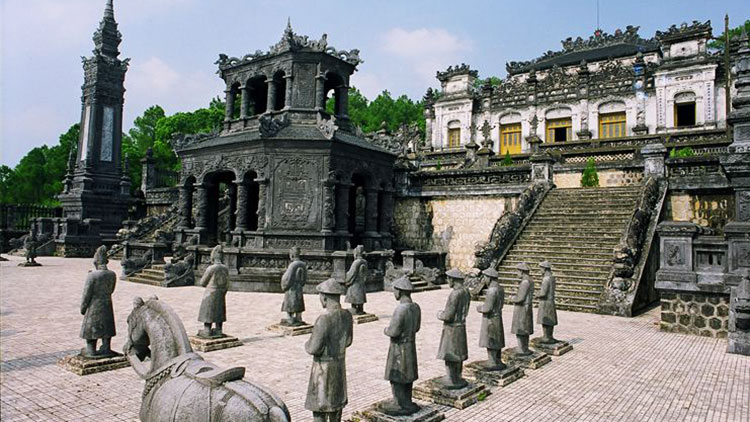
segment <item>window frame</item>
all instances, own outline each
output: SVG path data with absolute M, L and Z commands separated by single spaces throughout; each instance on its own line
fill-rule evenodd
M 623 137 L 627 136 L 627 116 L 625 111 L 618 111 L 620 112 L 600 113 L 598 117 L 599 121 L 599 139 L 607 139 Z
M 455 128 L 448 128 L 447 137 L 447 149 L 455 149 L 460 148 L 461 144 L 461 130 L 460 126 Z M 452 133 L 456 135 L 455 137 L 452 137 Z M 451 141 L 455 138 L 455 142 Z
M 572 117 L 564 117 L 563 118 L 547 119 L 545 123 L 545 142 L 548 143 L 566 142 L 573 141 L 572 132 Z M 554 130 L 561 128 L 566 128 L 566 135 L 567 139 L 564 141 L 555 141 Z
M 500 134 L 499 153 L 504 156 L 509 149 L 511 155 L 521 153 L 522 149 L 522 126 L 520 122 L 513 122 L 515 123 L 501 124 L 500 127 Z M 505 151 L 504 148 L 504 142 L 507 138 L 509 142 L 505 146 Z
M 674 105 L 674 128 L 686 128 L 693 127 L 697 125 L 697 105 L 695 101 L 675 102 Z M 680 124 L 678 116 L 679 115 L 678 111 L 678 107 L 683 107 L 685 106 L 692 106 L 693 110 L 693 123 L 689 125 L 687 124 Z

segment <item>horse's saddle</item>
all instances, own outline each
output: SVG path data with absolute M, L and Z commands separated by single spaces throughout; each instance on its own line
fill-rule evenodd
M 242 380 L 245 373 L 245 367 L 219 368 L 212 364 L 203 360 L 199 355 L 192 353 L 183 356 L 183 361 L 178 363 L 174 369 L 173 376 L 177 376 L 182 374 L 201 383 L 212 387 L 216 387 L 228 382 Z

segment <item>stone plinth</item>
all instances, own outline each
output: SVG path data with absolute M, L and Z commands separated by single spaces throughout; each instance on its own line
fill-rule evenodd
M 562 355 L 572 350 L 574 348 L 568 342 L 562 341 L 558 341 L 554 343 L 541 343 L 541 337 L 537 337 L 530 340 L 530 347 L 541 353 L 545 353 L 549 355 L 558 356 Z
M 364 313 L 366 314 L 353 314 L 353 319 L 355 324 L 362 324 L 370 322 L 378 321 L 379 319 L 376 315 L 368 313 Z
M 503 362 L 510 366 L 517 366 L 528 369 L 537 369 L 550 362 L 552 362 L 550 356 L 545 353 L 532 350 L 532 353 L 527 355 L 519 355 L 516 348 L 512 348 L 506 349 L 502 352 L 502 358 Z
M 443 377 L 436 377 L 414 386 L 413 391 L 413 398 L 459 409 L 464 409 L 474 404 L 491 393 L 483 384 L 469 382 L 467 386 L 459 389 L 446 389 L 438 381 Z
M 58 365 L 67 370 L 77 375 L 81 376 L 108 371 L 114 370 L 130 366 L 128 359 L 121 354 L 112 351 L 111 355 L 93 358 L 84 357 L 81 353 L 67 356 L 58 361 Z
M 299 325 L 292 326 L 279 323 L 267 327 L 267 330 L 281 333 L 286 336 L 293 336 L 309 334 L 312 332 L 313 327 L 314 326 L 306 323 Z
M 479 383 L 489 386 L 498 386 L 503 387 L 521 378 L 525 375 L 524 371 L 518 366 L 509 366 L 505 369 L 499 370 L 489 370 L 483 365 L 487 361 L 475 361 L 465 366 L 465 372 L 468 377 L 475 379 Z
M 353 417 L 368 422 L 438 422 L 444 420 L 445 415 L 433 406 L 427 405 L 420 406 L 420 409 L 415 413 L 411 415 L 401 416 L 393 416 L 383 413 L 379 409 L 379 404 L 385 402 L 379 402 L 365 410 L 354 413 Z
M 191 345 L 196 351 L 207 352 L 241 346 L 242 342 L 236 337 L 224 335 L 220 337 L 207 338 L 195 336 L 189 336 L 189 340 Z
M 21 262 L 23 263 L 19 263 L 18 266 L 23 267 L 37 267 L 42 266 L 42 265 L 36 262 Z

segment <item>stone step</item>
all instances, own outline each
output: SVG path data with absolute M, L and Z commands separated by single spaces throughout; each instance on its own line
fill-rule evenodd
M 558 297 L 578 298 L 587 301 L 596 301 L 598 304 L 598 299 L 604 288 L 597 289 L 581 289 L 569 288 L 566 286 L 557 285 L 556 290 L 556 302 Z M 505 290 L 506 297 L 509 295 L 514 296 L 517 290 L 514 285 L 507 285 L 501 284 Z M 538 293 L 540 289 L 536 288 L 535 292 Z
M 505 256 L 508 262 L 524 262 L 537 264 L 545 260 L 551 263 L 555 266 L 556 264 L 569 265 L 573 266 L 577 268 L 593 266 L 596 267 L 600 266 L 609 268 L 613 262 L 612 259 L 590 258 L 579 258 L 572 256 L 558 256 L 551 254 L 540 253 L 538 254 L 529 254 L 511 253 Z
M 620 218 L 623 219 L 630 218 L 633 212 L 624 211 L 617 209 L 595 209 L 589 208 L 577 210 L 563 210 L 556 208 L 554 209 L 542 210 L 538 210 L 534 217 L 534 218 L 543 217 L 552 217 L 552 218 L 573 216 L 580 217 L 585 217 L 589 216 L 594 217 Z
M 597 279 L 609 276 L 610 268 L 602 269 L 597 268 L 591 269 L 573 268 L 555 267 L 553 271 L 556 276 L 578 276 L 586 278 L 592 278 Z M 497 268 L 498 273 L 510 275 L 517 277 L 517 271 L 514 264 L 503 264 Z M 541 272 L 535 271 L 534 267 L 537 267 L 536 263 L 527 263 L 532 270 L 531 275 L 537 274 L 541 275 Z
M 548 260 L 551 264 L 554 270 L 563 270 L 567 269 L 578 270 L 607 270 L 611 269 L 611 265 L 607 264 L 588 264 L 582 265 L 578 263 L 562 262 L 557 262 Z M 503 261 L 503 267 L 505 264 L 509 264 L 514 267 L 518 264 L 525 261 L 528 265 L 529 262 L 524 260 L 519 257 L 507 256 Z
M 609 229 L 615 227 L 623 226 L 630 218 L 613 218 L 599 215 L 595 217 L 583 216 L 572 214 L 565 216 L 553 217 L 547 216 L 535 217 L 533 222 L 534 226 L 545 225 L 549 225 L 560 228 L 561 225 L 573 226 L 582 225 L 595 225 L 601 229 Z M 570 228 L 578 228 L 576 227 L 567 227 Z
M 150 285 L 155 286 L 163 286 L 164 281 L 163 279 L 159 280 L 149 279 L 151 278 L 145 278 L 141 276 L 131 276 L 127 278 L 127 281 L 137 283 Z
M 562 249 L 551 247 L 545 247 L 541 246 L 533 247 L 525 247 L 517 244 L 510 248 L 509 254 L 514 254 L 522 256 L 544 256 L 566 258 L 574 257 L 594 261 L 606 261 L 608 262 L 612 260 L 612 253 L 604 251 L 600 249 L 594 248 L 571 250 Z
M 583 232 L 583 231 L 573 234 L 567 234 L 549 230 L 551 231 L 543 231 L 525 232 L 520 235 L 517 241 L 527 241 L 531 242 L 544 241 L 574 242 L 580 245 L 585 245 L 590 238 L 598 239 L 599 243 L 606 242 L 616 246 L 622 236 L 622 233 L 593 233 L 589 231 Z
M 127 278 L 130 279 L 134 277 L 138 277 L 141 278 L 160 282 L 164 280 L 164 275 L 158 275 L 142 273 L 141 271 L 141 273 L 137 273 L 132 275 Z
M 610 248 L 617 243 L 610 241 L 609 242 L 605 241 L 596 242 L 587 240 L 570 240 L 566 241 L 560 240 L 548 240 L 540 239 L 536 240 L 524 239 L 522 235 L 514 245 L 520 248 L 529 249 L 536 247 L 544 249 L 555 249 L 559 248 L 571 251 L 579 251 L 584 254 L 588 251 L 597 251 L 597 253 L 603 249 Z

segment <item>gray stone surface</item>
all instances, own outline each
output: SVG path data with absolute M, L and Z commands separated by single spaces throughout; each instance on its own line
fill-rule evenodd
M 451 291 L 444 309 L 438 313 L 437 318 L 443 322 L 443 329 L 438 350 L 437 359 L 444 360 L 446 367 L 446 376 L 439 381 L 445 389 L 463 389 L 467 384 L 466 380 L 462 378 L 462 363 L 468 358 L 468 351 L 466 327 L 466 319 L 470 304 L 470 295 L 468 291 L 463 285 L 464 275 L 458 270 L 454 268 L 446 273 Z
M 492 392 L 483 384 L 468 382 L 458 389 L 448 389 L 444 387 L 444 383 L 441 376 L 417 384 L 414 388 L 414 397 L 418 399 L 441 405 L 452 407 L 458 409 L 465 409 L 483 399 Z
M 375 404 L 369 408 L 355 413 L 352 417 L 369 422 L 438 422 L 445 419 L 445 415 L 437 407 L 429 405 L 420 405 L 418 409 L 413 413 L 409 415 L 399 415 L 395 416 L 384 413 L 379 409 L 389 401 L 383 401 Z
M 489 285 L 485 293 L 485 299 L 482 305 L 477 306 L 477 310 L 482 316 L 482 322 L 480 330 L 480 335 L 479 346 L 487 349 L 488 360 L 486 361 L 484 366 L 488 369 L 505 369 L 501 359 L 501 351 L 505 344 L 504 328 L 502 318 L 502 312 L 504 301 L 504 289 L 499 285 L 497 272 L 493 269 L 487 269 L 481 274 L 489 280 Z
M 732 289 L 730 297 L 729 326 L 728 343 L 727 352 L 750 356 L 750 274 L 746 274 L 738 286 Z
M 529 274 L 529 269 L 525 262 L 517 265 L 518 272 L 521 279 L 515 297 L 510 301 L 514 304 L 514 308 L 511 332 L 516 335 L 519 345 L 518 352 L 524 354 L 529 354 L 528 345 L 529 337 L 533 332 L 533 300 L 534 284 Z
M 228 288 L 229 276 L 227 267 L 222 263 L 223 255 L 222 245 L 218 245 L 213 250 L 211 256 L 212 263 L 205 271 L 200 281 L 200 285 L 205 288 L 199 311 L 198 320 L 204 324 L 204 328 L 198 331 L 197 337 L 206 338 L 220 338 L 224 336 L 223 331 L 223 323 L 227 320 L 226 315 L 226 296 Z
M 285 404 L 271 391 L 243 380 L 245 367 L 233 367 L 225 370 L 203 360 L 201 356 L 194 353 L 182 322 L 170 306 L 154 297 L 144 302 L 139 296 L 133 301 L 133 309 L 128 318 L 128 340 L 124 347 L 124 352 L 136 373 L 146 381 L 142 397 L 140 419 L 144 422 L 156 422 L 165 420 L 194 421 L 206 421 L 206 414 L 212 414 L 211 420 L 223 421 L 248 420 L 262 422 L 290 422 L 291 418 Z
M 105 246 L 100 246 L 95 253 L 94 260 L 95 271 L 88 273 L 84 287 L 80 308 L 80 312 L 84 316 L 79 336 L 86 341 L 86 347 L 81 354 L 88 358 L 95 358 L 100 357 L 104 358 L 114 356 L 111 347 L 111 340 L 116 334 L 113 305 L 111 297 L 115 289 L 116 283 L 116 273 L 107 269 L 107 250 Z M 102 342 L 101 348 L 97 351 L 96 346 L 98 339 Z
M 545 261 L 538 265 L 543 268 L 543 275 L 539 293 L 533 296 L 539 300 L 537 318 L 537 322 L 543 326 L 543 337 L 536 342 L 550 344 L 559 343 L 554 338 L 553 333 L 554 327 L 558 324 L 555 300 L 556 280 L 552 272 L 551 266 L 549 262 Z
M 515 347 L 513 348 L 505 349 L 502 353 L 502 358 L 506 365 L 530 369 L 538 369 L 551 362 L 550 356 L 545 353 L 533 350 L 529 350 L 528 352 L 520 350 L 520 348 Z
M 530 347 L 537 351 L 548 355 L 559 356 L 573 350 L 573 346 L 565 341 L 555 341 L 550 343 L 541 337 L 537 337 L 530 340 Z
M 303 293 L 304 286 L 307 281 L 307 267 L 304 261 L 300 260 L 300 252 L 299 248 L 293 247 L 290 251 L 289 256 L 291 261 L 281 279 L 281 288 L 284 292 L 284 297 L 281 310 L 287 313 L 287 318 L 279 323 L 283 325 L 291 326 L 310 325 L 302 321 L 301 315 L 305 308 Z
M 522 368 L 517 366 L 506 366 L 502 369 L 488 370 L 486 365 L 487 361 L 476 361 L 466 365 L 465 370 L 467 376 L 482 384 L 489 386 L 493 386 L 504 387 L 523 377 L 525 374 Z
M 77 375 L 82 376 L 94 374 L 118 369 L 130 366 L 128 359 L 124 355 L 114 352 L 108 355 L 98 358 L 88 358 L 80 354 L 69 355 L 59 360 L 57 364 L 63 368 Z
M 221 350 L 233 347 L 242 346 L 243 343 L 236 337 L 224 335 L 220 337 L 205 338 L 198 336 L 189 336 L 189 340 L 191 345 L 195 350 L 203 352 L 209 352 L 217 350 Z
M 354 260 L 346 274 L 345 278 L 345 282 L 347 289 L 345 302 L 352 304 L 352 313 L 355 315 L 362 315 L 365 313 L 364 308 L 366 301 L 366 283 L 369 273 L 367 263 L 363 256 L 364 246 L 358 245 L 354 250 Z

